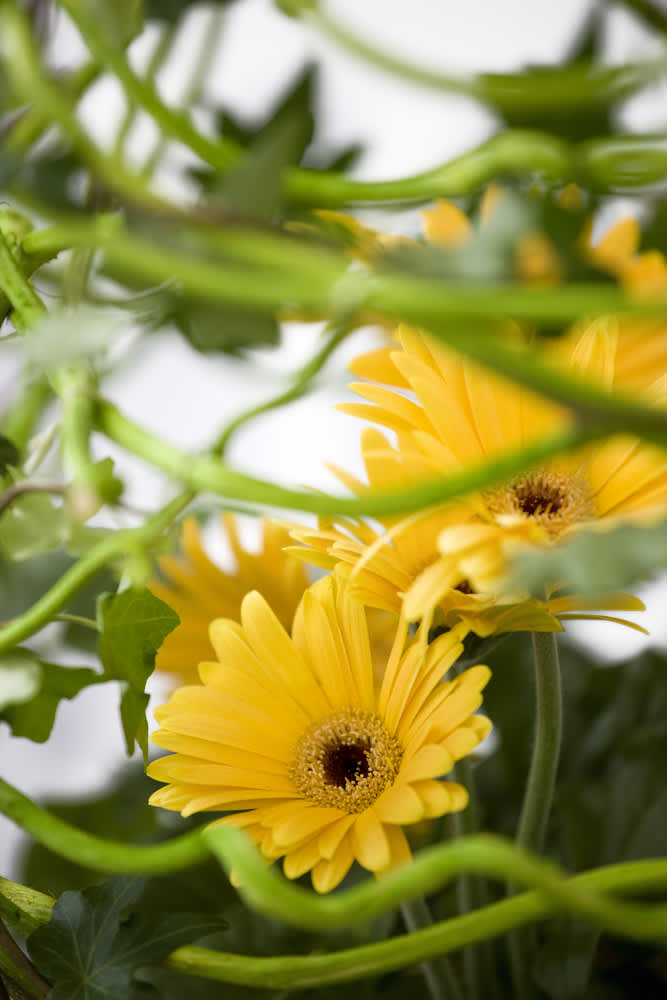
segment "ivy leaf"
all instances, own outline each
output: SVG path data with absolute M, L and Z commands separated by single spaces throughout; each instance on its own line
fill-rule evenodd
M 54 906 L 50 923 L 31 934 L 28 945 L 31 957 L 38 969 L 53 985 L 49 1000 L 109 1000 L 110 996 L 133 1000 L 156 994 L 134 980 L 133 972 L 140 967 L 158 963 L 177 947 L 224 929 L 225 923 L 215 916 L 184 913 L 134 914 L 124 921 L 123 916 L 138 900 L 144 888 L 144 879 L 116 878 L 80 893 L 72 891 L 64 892 Z
M 153 670 L 157 651 L 165 638 L 179 624 L 180 618 L 167 604 L 156 598 L 147 588 L 126 590 L 114 595 L 100 595 L 97 606 L 97 615 L 100 631 L 98 648 L 106 679 L 120 680 L 123 685 L 120 710 L 128 754 L 132 754 L 136 740 L 147 760 L 147 725 L 145 715 L 148 697 L 145 693 L 145 684 Z
M 312 110 L 315 70 L 309 66 L 280 103 L 270 118 L 255 134 L 246 153 L 221 177 L 216 176 L 209 188 L 209 195 L 213 204 L 220 204 L 228 211 L 269 221 L 276 221 L 280 218 L 283 202 L 283 186 L 282 175 L 285 167 L 300 162 L 313 137 L 314 122 Z
M 622 589 L 637 581 L 651 576 L 667 565 L 667 521 L 649 526 L 625 524 L 611 530 L 582 532 L 568 543 L 543 552 L 521 554 L 515 561 L 511 586 L 526 589 L 536 596 L 544 593 L 545 586 L 556 581 L 567 581 L 568 591 L 579 593 L 604 592 Z
M 45 742 L 51 733 L 59 703 L 63 698 L 72 699 L 83 689 L 104 679 L 92 669 L 80 667 L 72 668 L 43 661 L 30 651 L 18 648 L 0 659 L 0 674 L 3 697 L 0 701 L 1 718 L 9 724 L 14 736 L 27 738 L 35 742 Z M 19 669 L 24 677 L 24 683 L 30 680 L 30 689 L 26 690 L 23 697 L 7 700 L 7 680 L 15 680 Z
M 60 547 L 68 531 L 68 517 L 63 507 L 54 505 L 51 499 L 44 493 L 27 493 L 15 501 L 3 514 L 0 524 L 0 547 L 11 561 L 23 561 Z

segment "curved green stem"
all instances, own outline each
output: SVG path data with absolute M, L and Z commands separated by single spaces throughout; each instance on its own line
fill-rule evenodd
M 597 438 L 599 432 L 576 428 L 567 429 L 549 440 L 539 441 L 518 451 L 478 465 L 462 473 L 424 482 L 398 490 L 368 493 L 360 497 L 341 497 L 286 488 L 236 472 L 215 456 L 188 454 L 134 424 L 108 401 L 100 400 L 96 409 L 97 427 L 118 444 L 191 487 L 195 492 L 210 491 L 230 499 L 282 508 L 296 509 L 318 514 L 364 516 L 377 516 L 402 513 L 446 502 L 466 493 L 485 488 L 515 475 L 527 465 L 536 464 L 562 451 L 578 447 Z
M 0 652 L 6 651 L 44 627 L 100 569 L 122 556 L 133 546 L 151 544 L 171 525 L 174 519 L 192 501 L 192 493 L 188 491 L 178 496 L 138 527 L 116 532 L 102 540 L 63 573 L 53 586 L 25 612 L 0 628 Z
M 406 61 L 380 50 L 357 36 L 323 10 L 320 4 L 305 3 L 301 9 L 301 16 L 347 52 L 378 68 L 408 81 L 430 88 L 469 97 L 503 111 L 541 111 L 570 109 L 579 114 L 583 108 L 600 107 L 625 97 L 667 73 L 667 61 L 659 59 L 616 67 L 576 65 L 565 68 L 542 68 L 538 71 L 512 74 L 486 74 L 464 77 L 440 73 Z
M 37 805 L 5 781 L 0 778 L 0 811 L 30 834 L 39 842 L 60 856 L 81 865 L 111 873 L 143 873 L 148 874 L 179 870 L 201 862 L 211 853 L 203 838 L 200 828 L 166 842 L 148 846 L 128 845 L 103 839 L 78 829 Z
M 325 342 L 312 358 L 293 374 L 290 380 L 291 384 L 287 389 L 266 402 L 250 408 L 237 415 L 225 427 L 211 449 L 211 454 L 223 456 L 230 440 L 237 431 L 248 422 L 255 418 L 303 397 L 311 388 L 312 381 L 338 346 L 350 332 L 349 325 L 343 324 L 331 329 Z
M 536 696 L 536 722 L 534 748 L 516 840 L 517 846 L 540 854 L 543 848 L 553 796 L 560 753 L 562 730 L 562 704 L 560 670 L 556 637 L 554 633 L 534 632 L 532 636 L 535 670 Z
M 9 408 L 3 413 L 1 419 L 2 433 L 11 439 L 21 453 L 24 450 L 33 433 L 37 421 L 52 394 L 51 386 L 47 379 L 41 375 L 30 378 L 25 375 L 25 383 L 19 386 L 19 390 Z
M 227 138 L 212 141 L 199 132 L 192 125 L 187 114 L 180 110 L 171 109 L 163 102 L 150 78 L 142 79 L 132 69 L 123 50 L 117 47 L 88 12 L 85 6 L 75 0 L 61 0 L 61 4 L 76 25 L 94 58 L 112 70 L 125 90 L 128 102 L 139 105 L 152 116 L 162 131 L 181 141 L 206 162 L 218 169 L 223 169 L 231 165 L 241 153 L 240 147 Z

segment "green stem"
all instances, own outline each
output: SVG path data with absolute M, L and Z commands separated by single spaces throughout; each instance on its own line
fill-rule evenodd
M 516 839 L 516 846 L 539 854 L 543 851 L 553 798 L 560 753 L 562 730 L 562 703 L 560 669 L 556 639 L 554 633 L 532 633 L 535 673 L 536 697 L 536 716 L 533 752 Z M 532 951 L 530 936 L 513 933 L 508 940 L 510 960 L 516 997 L 531 997 L 530 970 Z
M 22 244 L 26 250 L 52 250 L 58 245 L 103 247 L 112 270 L 157 283 L 176 274 L 184 292 L 209 301 L 232 303 L 253 309 L 276 308 L 291 303 L 303 308 L 341 306 L 336 300 L 344 273 L 349 298 L 376 314 L 422 326 L 457 349 L 515 381 L 575 409 L 578 415 L 608 431 L 617 429 L 638 434 L 663 447 L 667 442 L 667 415 L 659 407 L 639 404 L 631 396 L 598 388 L 582 378 L 545 364 L 531 354 L 506 347 L 494 333 L 498 316 L 509 315 L 520 321 L 563 321 L 589 314 L 661 315 L 665 310 L 665 301 L 650 297 L 634 298 L 607 286 L 582 284 L 544 290 L 519 284 L 486 286 L 481 296 L 479 286 L 469 286 L 398 273 L 349 274 L 345 257 L 278 236 L 225 230 L 227 253 L 239 253 L 239 263 L 194 259 L 125 232 L 120 219 L 107 217 L 92 224 L 73 222 L 26 235 Z M 269 265 L 271 270 L 249 269 L 247 262 L 251 259 Z
M 203 832 L 203 839 L 241 879 L 241 891 L 249 903 L 268 915 L 308 929 L 332 930 L 366 921 L 424 893 L 431 892 L 466 870 L 540 887 L 464 916 L 453 918 L 403 937 L 325 955 L 260 958 L 213 952 L 194 947 L 177 949 L 166 962 L 168 967 L 218 981 L 277 988 L 299 988 L 352 980 L 385 973 L 500 935 L 516 927 L 566 911 L 630 939 L 663 942 L 667 939 L 667 907 L 663 904 L 631 904 L 612 901 L 608 894 L 663 894 L 667 886 L 667 859 L 630 862 L 605 867 L 564 880 L 553 865 L 528 855 L 498 837 L 478 836 L 456 844 L 440 845 L 422 852 L 413 863 L 384 877 L 324 898 L 290 883 L 268 867 L 246 838 L 236 829 L 219 827 Z M 25 928 L 48 919 L 48 897 L 0 879 L 0 914 Z M 153 852 L 159 849 L 122 847 L 128 853 Z
M 225 14 L 225 9 L 223 5 L 214 5 L 204 28 L 201 48 L 196 57 L 192 62 L 192 74 L 180 102 L 182 110 L 187 112 L 193 103 L 198 100 L 211 68 L 213 58 L 218 48 L 220 33 Z M 168 134 L 162 132 L 155 147 L 142 167 L 140 172 L 142 177 L 147 180 L 152 176 L 168 144 L 169 139 Z
M 497 989 L 495 956 L 493 945 L 487 942 L 483 946 L 463 948 L 462 957 L 467 1000 L 493 1000 Z M 454 780 L 458 781 L 468 790 L 469 803 L 465 810 L 452 814 L 451 818 L 454 834 L 457 839 L 471 836 L 479 831 L 478 803 L 476 794 L 474 769 L 470 758 L 466 757 L 456 762 L 454 770 Z M 458 913 L 463 915 L 485 907 L 488 903 L 488 896 L 485 885 L 480 877 L 472 875 L 461 875 L 457 881 L 457 893 Z
M 619 3 L 623 6 L 637 15 L 648 26 L 655 29 L 663 35 L 667 35 L 667 13 L 649 0 L 605 0 L 608 4 L 615 3 Z M 657 0 L 658 5 L 662 0 Z
M 28 282 L 11 250 L 9 241 L 0 227 L 0 287 L 12 305 L 14 322 L 17 328 L 22 331 L 35 324 L 45 311 L 43 304 Z
M 50 589 L 25 612 L 0 628 L 0 652 L 5 652 L 43 628 L 99 570 L 125 554 L 127 550 L 135 546 L 152 544 L 172 523 L 174 519 L 192 500 L 192 492 L 186 492 L 178 496 L 138 527 L 116 532 L 100 541 L 67 570 L 63 574 Z
M 140 456 L 197 492 L 209 491 L 233 500 L 328 515 L 377 516 L 403 513 L 447 502 L 460 496 L 487 487 L 516 475 L 527 465 L 537 464 L 562 451 L 571 450 L 597 438 L 598 432 L 575 428 L 567 429 L 549 440 L 541 440 L 518 451 L 475 466 L 463 472 L 396 490 L 365 494 L 360 497 L 341 497 L 285 488 L 276 484 L 255 479 L 231 469 L 216 456 L 188 454 L 134 424 L 108 401 L 99 400 L 96 411 L 96 426 L 111 439 L 133 454 Z
M 358 37 L 324 11 L 320 5 L 305 4 L 302 8 L 303 18 L 313 24 L 328 38 L 343 47 L 345 51 L 384 71 L 429 88 L 470 97 L 505 112 L 563 110 L 570 109 L 579 114 L 583 108 L 596 108 L 621 99 L 664 75 L 667 70 L 666 60 L 661 59 L 615 67 L 584 66 L 576 65 L 566 68 L 541 68 L 539 73 L 497 74 L 484 74 L 477 76 L 457 77 L 426 69 L 422 66 L 412 64 L 376 48 Z M 633 0 L 646 7 L 645 0 Z
M 447 958 L 442 956 L 422 963 L 422 971 L 431 1000 L 464 1000 L 464 996 L 454 970 Z M 401 903 L 401 912 L 406 929 L 410 934 L 433 926 L 433 918 L 423 896 L 412 900 Z
M 173 30 L 165 29 L 160 26 L 160 34 L 149 59 L 145 73 L 146 80 L 152 81 L 167 57 L 171 49 L 174 35 Z M 123 156 L 125 144 L 131 129 L 136 120 L 139 105 L 137 101 L 127 99 L 124 115 L 114 140 L 113 155 L 120 160 Z
M 62 484 L 56 481 L 48 480 L 29 480 L 12 483 L 0 496 L 0 516 L 18 499 L 28 493 L 37 493 L 44 492 L 60 496 L 64 495 L 66 491 L 66 487 Z
M 130 201 L 161 208 L 162 202 L 153 196 L 139 176 L 129 171 L 120 159 L 105 154 L 93 143 L 72 112 L 71 101 L 44 72 L 39 53 L 32 37 L 28 20 L 17 4 L 3 4 L 0 13 L 0 29 L 4 43 L 4 65 L 12 87 L 19 99 L 31 103 L 40 118 L 58 125 L 70 140 L 86 165 L 97 174 L 112 191 L 118 191 Z
M 42 134 L 52 125 L 51 121 L 38 113 L 33 109 L 29 111 L 12 128 L 6 140 L 6 147 L 8 151 L 23 151 L 39 139 Z M 72 72 L 68 77 L 61 82 L 61 88 L 64 96 L 69 99 L 70 113 L 89 86 L 97 80 L 102 72 L 102 67 L 91 60 Z
M 8 985 L 18 988 L 21 992 L 17 995 L 35 1000 L 43 1000 L 48 994 L 51 987 L 39 974 L 32 965 L 27 957 L 13 939 L 0 918 L 0 984 L 4 978 Z
M 139 873 L 150 874 L 179 870 L 197 864 L 209 856 L 210 850 L 203 839 L 201 829 L 196 829 L 164 843 L 146 846 L 128 845 L 104 839 L 78 829 L 37 805 L 6 782 L 0 778 L 0 811 L 30 834 L 40 843 L 58 855 L 78 864 L 110 873 Z
M 100 631 L 99 625 L 95 620 L 79 615 L 68 613 L 60 613 L 53 616 L 53 621 L 68 622 L 66 623 L 75 624 L 96 632 Z
M 562 704 L 560 670 L 556 636 L 551 632 L 534 632 L 532 636 L 535 670 L 536 696 L 536 721 L 533 753 L 516 841 L 518 846 L 539 854 L 544 846 L 549 815 L 552 803 L 560 752 L 562 729 Z
M 303 397 L 311 388 L 312 380 L 320 371 L 333 352 L 349 333 L 351 328 L 344 323 L 330 331 L 325 343 L 314 356 L 292 375 L 289 388 L 266 402 L 250 408 L 237 415 L 228 423 L 211 449 L 211 453 L 223 457 L 231 437 L 245 424 L 255 418 Z
M 7 411 L 2 416 L 2 432 L 23 452 L 34 431 L 35 425 L 52 393 L 50 385 L 47 379 L 41 376 L 26 378 L 26 382 L 21 386 L 14 400 Z
M 123 50 L 117 47 L 88 12 L 85 6 L 75 0 L 61 0 L 61 4 L 76 25 L 94 58 L 112 70 L 125 91 L 128 102 L 139 105 L 153 117 L 162 132 L 173 136 L 216 169 L 223 169 L 231 165 L 240 155 L 240 147 L 227 138 L 211 141 L 193 127 L 187 114 L 182 111 L 169 108 L 161 99 L 152 80 L 139 77 L 132 69 Z

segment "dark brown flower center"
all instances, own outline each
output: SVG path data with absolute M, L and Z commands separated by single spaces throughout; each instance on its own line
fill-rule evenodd
M 581 476 L 572 476 L 560 471 L 545 470 L 529 473 L 489 494 L 486 499 L 489 512 L 495 516 L 515 515 L 534 521 L 547 531 L 549 535 L 555 538 L 577 522 L 593 515 L 593 505 L 589 487 Z
M 293 760 L 289 768 L 290 777 L 298 791 L 306 798 L 318 805 L 339 808 L 349 813 L 363 812 L 393 783 L 400 767 L 403 751 L 399 741 L 388 731 L 380 718 L 369 712 L 352 708 L 339 711 L 315 723 L 305 731 L 295 746 Z

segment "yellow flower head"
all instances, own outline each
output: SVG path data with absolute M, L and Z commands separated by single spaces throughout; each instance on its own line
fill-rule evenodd
M 667 469 L 664 452 L 628 436 L 617 436 L 575 455 L 561 458 L 540 469 L 531 470 L 510 483 L 468 498 L 468 516 L 458 516 L 439 533 L 439 556 L 405 594 L 404 609 L 409 618 L 416 615 L 424 600 L 431 609 L 463 579 L 474 594 L 501 595 L 509 556 L 520 545 L 548 546 L 564 540 L 573 532 L 606 520 L 655 514 L 664 509 L 667 496 Z M 567 410 L 480 368 L 434 340 L 406 327 L 399 330 L 401 351 L 384 350 L 363 358 L 355 369 L 368 376 L 375 367 L 387 386 L 355 384 L 354 388 L 371 404 L 343 404 L 341 410 L 380 423 L 397 433 L 396 449 L 380 435 L 374 436 L 373 452 L 386 466 L 416 470 L 422 478 L 462 469 L 556 432 L 571 419 Z M 553 350 L 554 362 L 611 390 L 614 384 L 618 332 L 612 320 L 601 320 L 589 324 Z M 598 595 L 598 608 L 638 608 L 641 603 L 626 595 Z M 667 402 L 667 380 L 663 375 L 644 391 L 647 399 L 659 405 Z M 373 465 L 367 444 L 366 465 L 371 485 L 379 485 L 373 478 Z M 569 611 L 561 597 L 557 603 L 560 611 Z M 403 481 L 415 481 L 412 471 Z
M 190 815 L 204 810 L 234 813 L 215 821 L 244 828 L 268 859 L 284 858 L 284 873 L 291 879 L 310 871 L 315 890 L 327 893 L 341 881 L 354 861 L 378 874 L 409 860 L 410 850 L 402 826 L 465 808 L 468 794 L 459 783 L 439 780 L 489 732 L 490 722 L 476 714 L 489 673 L 485 666 L 476 666 L 443 683 L 442 678 L 461 653 L 465 629 L 460 626 L 423 648 L 420 642 L 405 647 L 405 630 L 398 631 L 380 683 L 375 678 L 364 609 L 332 575 L 306 591 L 295 617 L 291 637 L 259 593 L 249 593 L 242 603 L 241 622 L 215 620 L 209 632 L 218 660 L 200 664 L 201 685 L 179 688 L 155 714 L 161 728 L 152 736 L 156 745 L 175 752 L 150 764 L 149 775 L 167 784 L 152 795 L 150 803 Z
M 176 611 L 182 620 L 179 625 L 164 641 L 157 654 L 156 669 L 176 673 L 185 680 L 194 683 L 198 682 L 197 663 L 211 658 L 213 651 L 208 635 L 208 625 L 216 617 L 239 619 L 242 600 L 249 591 L 256 589 L 266 597 L 283 624 L 289 625 L 309 580 L 303 564 L 285 554 L 283 548 L 290 538 L 283 528 L 268 519 L 262 522 L 262 544 L 259 553 L 249 552 L 242 546 L 235 517 L 231 514 L 224 514 L 222 521 L 225 533 L 236 562 L 236 569 L 228 574 L 210 560 L 203 549 L 196 520 L 190 516 L 183 523 L 180 542 L 181 552 L 179 556 L 164 556 L 157 559 L 162 578 L 154 580 L 150 586 L 152 592 Z

